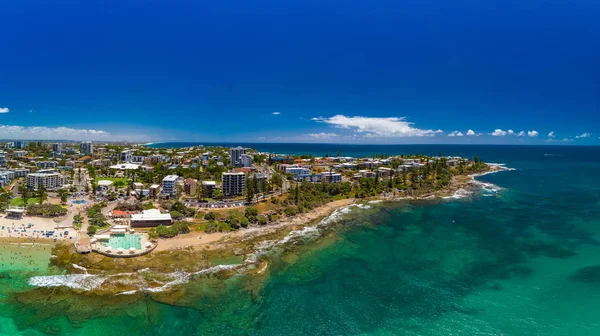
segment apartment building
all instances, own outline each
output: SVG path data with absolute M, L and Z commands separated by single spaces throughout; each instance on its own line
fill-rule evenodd
M 91 141 L 84 141 L 80 143 L 80 153 L 84 155 L 92 155 L 93 153 L 93 145 Z
M 243 172 L 231 172 L 227 173 L 222 173 L 222 191 L 225 196 L 230 196 L 243 195 L 245 190 L 245 181 L 246 177 Z
M 26 188 L 37 190 L 41 185 L 47 190 L 55 190 L 61 188 L 65 183 L 65 178 L 59 173 L 54 170 L 42 170 L 36 173 L 31 173 L 26 176 Z

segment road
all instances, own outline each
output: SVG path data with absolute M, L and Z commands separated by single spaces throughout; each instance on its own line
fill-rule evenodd
M 89 188 L 88 179 L 88 173 L 86 168 L 77 168 L 75 171 L 73 184 L 77 189 L 77 190 L 81 192 L 85 192 L 86 186 Z

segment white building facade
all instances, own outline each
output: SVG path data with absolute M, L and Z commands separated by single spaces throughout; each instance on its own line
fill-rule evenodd
M 59 173 L 50 169 L 49 171 L 40 171 L 36 173 L 31 173 L 26 176 L 26 188 L 37 190 L 42 186 L 47 190 L 55 190 L 61 188 L 65 183 L 65 178 Z

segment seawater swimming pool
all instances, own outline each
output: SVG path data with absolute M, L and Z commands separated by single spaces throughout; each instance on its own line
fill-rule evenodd
M 141 236 L 137 234 L 123 234 L 119 235 L 111 235 L 107 243 L 107 245 L 114 249 L 122 248 L 126 250 L 133 247 L 137 250 L 141 250 Z

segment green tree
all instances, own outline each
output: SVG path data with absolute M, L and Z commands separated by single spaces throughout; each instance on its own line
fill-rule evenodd
M 223 199 L 224 195 L 221 189 L 215 189 L 213 192 L 213 198 L 219 200 Z
M 28 204 L 29 194 L 29 189 L 24 186 L 25 185 L 20 185 L 19 187 L 19 191 L 21 195 L 21 197 L 23 201 L 25 206 Z
M 94 235 L 97 231 L 97 227 L 93 225 L 89 225 L 87 229 L 87 232 L 89 236 Z
M 62 189 L 59 192 L 61 200 L 61 203 L 65 204 L 67 201 L 68 192 L 66 190 Z
M 255 193 L 254 184 L 253 179 L 248 176 L 246 176 L 246 181 L 245 185 L 246 191 L 246 200 L 249 204 L 250 203 L 253 201 Z
M 213 212 L 208 212 L 204 215 L 204 219 L 210 221 L 214 221 L 216 218 L 216 214 Z
M 11 197 L 10 193 L 6 192 L 2 192 L 0 195 L 0 211 L 4 211 L 7 209 L 8 209 L 10 202 L 10 197 Z
M 44 204 L 43 203 L 47 198 L 47 193 L 44 186 L 42 185 L 40 185 L 38 191 L 39 198 L 40 200 L 40 204 Z

